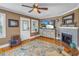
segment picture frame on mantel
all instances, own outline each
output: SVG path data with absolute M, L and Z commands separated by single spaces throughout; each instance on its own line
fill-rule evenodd
M 17 20 L 12 19 L 8 19 L 8 27 L 19 27 L 19 21 Z
M 63 17 L 62 18 L 63 25 L 69 25 L 74 24 L 74 13 L 72 14 L 70 14 Z

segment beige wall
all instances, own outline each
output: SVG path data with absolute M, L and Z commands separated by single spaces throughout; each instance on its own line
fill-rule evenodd
M 20 16 L 22 16 L 28 18 L 32 18 L 30 17 L 29 17 L 18 14 L 7 11 L 0 9 L 0 13 L 5 13 L 6 15 L 6 38 L 0 38 L 0 45 L 2 45 L 8 43 L 12 36 L 15 35 L 20 35 L 20 27 L 15 27 L 11 28 L 13 27 L 8 27 L 8 19 L 11 19 L 20 20 Z

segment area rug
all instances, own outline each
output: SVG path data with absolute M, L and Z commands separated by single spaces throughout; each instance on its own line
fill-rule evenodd
M 2 56 L 62 56 L 63 54 L 58 52 L 60 52 L 58 49 L 59 46 L 58 46 L 54 44 L 49 43 L 41 40 L 34 40 L 30 42 L 19 47 L 8 51 L 2 54 L 0 54 Z

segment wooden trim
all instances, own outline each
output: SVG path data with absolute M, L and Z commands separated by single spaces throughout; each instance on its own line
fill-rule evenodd
M 30 37 L 31 35 L 31 17 L 30 19 Z

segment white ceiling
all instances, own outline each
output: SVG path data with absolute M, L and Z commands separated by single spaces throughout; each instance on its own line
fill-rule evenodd
M 25 5 L 32 6 L 34 4 L 32 3 L 0 3 L 0 8 L 3 9 L 13 12 L 21 14 L 26 15 L 37 18 L 41 19 L 45 18 L 52 17 L 56 16 L 61 15 L 73 9 L 78 7 L 79 5 L 78 3 L 62 3 L 64 4 L 60 3 L 39 3 L 39 7 L 48 7 L 48 11 L 45 11 L 41 10 L 41 14 L 39 14 L 34 12 L 28 13 L 29 10 L 31 10 L 31 8 L 23 7 L 20 5 L 24 4 Z

